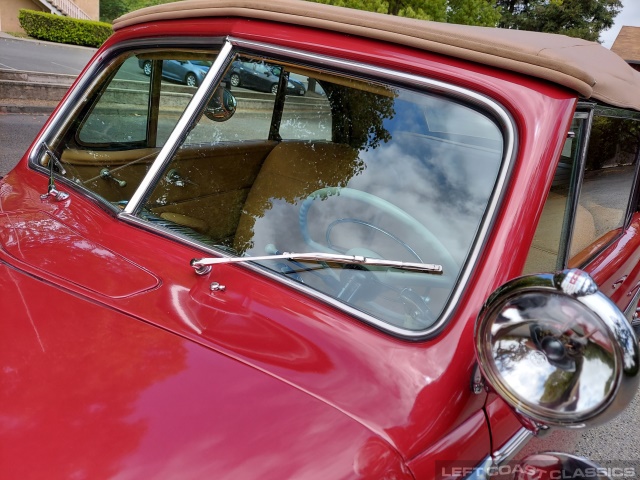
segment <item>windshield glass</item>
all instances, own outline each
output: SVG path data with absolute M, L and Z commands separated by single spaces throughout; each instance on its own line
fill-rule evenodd
M 324 295 L 353 312 L 360 312 L 401 329 L 422 331 L 435 323 L 447 303 L 474 242 L 496 182 L 503 158 L 503 137 L 500 129 L 486 113 L 444 96 L 280 62 L 269 58 L 242 56 L 231 63 L 223 78 L 238 102 L 233 118 L 217 123 L 203 114 L 171 161 L 139 215 L 146 220 L 235 256 L 267 256 L 290 252 L 319 252 L 442 265 L 442 276 L 388 267 L 276 258 L 256 261 L 274 274 Z M 278 69 L 280 78 L 263 74 L 265 65 Z

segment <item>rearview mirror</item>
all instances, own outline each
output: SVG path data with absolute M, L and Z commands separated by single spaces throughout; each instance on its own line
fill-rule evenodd
M 218 88 L 205 108 L 204 115 L 211 120 L 218 122 L 223 122 L 229 120 L 235 113 L 237 106 L 237 100 L 227 88 Z
M 552 274 L 529 275 L 510 281 L 491 295 L 480 313 L 476 324 L 475 347 L 481 370 L 487 382 L 516 412 L 526 426 L 534 430 L 548 426 L 581 427 L 602 423 L 616 415 L 630 403 L 638 387 L 639 357 L 638 342 L 628 321 L 612 301 L 599 291 L 595 283 L 587 273 L 574 269 Z

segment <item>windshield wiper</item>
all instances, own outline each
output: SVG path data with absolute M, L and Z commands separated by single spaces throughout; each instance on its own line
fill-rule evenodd
M 283 252 L 285 253 L 275 255 L 240 257 L 228 257 L 192 259 L 190 265 L 194 268 L 196 273 L 200 275 L 204 275 L 210 272 L 212 265 L 283 259 L 297 261 L 321 262 L 345 264 L 352 264 L 366 266 L 383 267 L 422 272 L 437 275 L 443 275 L 443 265 L 399 261 L 374 258 L 356 255 L 347 255 L 317 252 L 307 253 L 299 253 Z

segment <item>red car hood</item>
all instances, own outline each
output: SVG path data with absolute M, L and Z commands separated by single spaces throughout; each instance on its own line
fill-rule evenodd
M 402 465 L 396 453 L 367 429 L 330 406 L 254 368 L 164 330 L 70 294 L 0 264 L 0 286 L 3 313 L 0 358 L 2 369 L 0 396 L 0 462 L 3 478 L 174 478 L 259 479 L 306 478 L 379 478 L 387 471 L 402 475 Z
M 101 411 L 105 397 L 121 400 L 121 423 L 139 425 L 141 441 L 129 450 L 140 452 L 142 441 L 158 444 L 144 448 L 160 463 L 158 452 L 176 450 L 209 459 L 213 446 L 234 466 L 248 456 L 314 457 L 297 462 L 321 472 L 321 459 L 331 458 L 331 468 L 341 469 L 339 458 L 350 458 L 349 473 L 360 450 L 371 452 L 369 438 L 381 438 L 408 462 L 420 458 L 461 458 L 479 462 L 489 453 L 490 443 L 482 409 L 486 396 L 473 394 L 470 387 L 475 361 L 473 350 L 473 320 L 488 292 L 475 287 L 445 331 L 430 341 L 411 343 L 383 334 L 342 312 L 248 269 L 233 265 L 217 267 L 210 275 L 196 276 L 188 262 L 201 254 L 197 249 L 130 226 L 72 192 L 66 203 L 40 201 L 43 178 L 21 166 L 0 182 L 0 262 L 5 261 L 11 275 L 0 274 L 0 302 L 6 306 L 2 327 L 15 334 L 2 340 L 8 345 L 0 349 L 0 359 L 17 383 L 19 395 L 3 391 L 14 413 L 43 410 L 40 420 L 21 423 L 33 425 L 32 437 L 21 442 L 1 439 L 20 448 L 0 448 L 0 458 L 35 450 L 27 445 L 57 445 L 51 441 L 83 409 Z M 96 425 L 80 429 L 86 437 L 77 442 L 82 445 L 108 437 L 106 431 L 120 424 L 110 419 L 97 419 Z M 283 442 L 273 441 L 273 432 L 284 429 L 277 422 L 299 413 L 308 423 L 279 435 Z M 109 448 L 124 449 L 133 435 L 115 433 Z M 240 431 L 223 446 L 205 444 L 215 431 L 226 437 Z M 218 293 L 210 291 L 211 282 L 222 282 L 227 290 Z M 303 440 L 306 428 L 318 435 L 314 442 Z M 339 452 L 318 450 L 323 441 Z M 311 425 L 332 426 L 321 433 Z M 203 441 L 199 448 L 190 444 L 196 439 Z M 338 473 L 324 478 L 342 478 Z

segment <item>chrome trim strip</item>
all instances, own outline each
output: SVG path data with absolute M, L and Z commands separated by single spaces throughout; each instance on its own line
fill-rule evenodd
M 466 477 L 465 480 L 489 480 L 492 473 L 502 465 L 511 461 L 530 439 L 534 434 L 524 427 L 520 428 L 501 448 L 497 450 L 491 455 L 487 457 L 475 467 L 473 472 Z
M 152 165 L 126 206 L 123 213 L 132 214 L 138 209 L 145 197 L 155 185 L 165 167 L 170 161 L 186 135 L 187 127 L 195 121 L 197 113 L 206 100 L 213 92 L 214 83 L 220 75 L 230 56 L 232 45 L 227 39 L 223 44 L 218 55 L 204 78 L 202 83 L 195 93 Z
M 483 220 L 451 296 L 438 321 L 427 329 L 420 331 L 413 331 L 397 327 L 347 305 L 341 301 L 270 271 L 258 265 L 244 264 L 242 266 L 274 279 L 351 315 L 386 332 L 405 338 L 418 340 L 434 334 L 444 327 L 455 309 L 479 256 L 501 200 L 505 184 L 514 162 L 516 151 L 516 129 L 514 120 L 503 106 L 489 98 L 470 90 L 443 82 L 385 68 L 371 66 L 351 61 L 231 37 L 227 37 L 224 46 L 199 89 L 140 186 L 123 212 L 119 215 L 123 220 L 132 221 L 131 217 L 154 185 L 162 170 L 169 161 L 182 135 L 182 129 L 188 127 L 192 117 L 205 96 L 204 89 L 210 89 L 230 52 L 229 45 L 250 51 L 283 56 L 287 58 L 319 65 L 325 68 L 334 68 L 345 69 L 365 75 L 413 85 L 460 99 L 480 107 L 485 111 L 492 114 L 503 130 L 505 145 L 502 164 Z M 224 253 L 201 244 L 195 244 L 200 249 L 225 256 Z M 184 238 L 168 234 L 163 231 L 163 235 L 177 238 L 184 242 Z
M 634 319 L 634 314 L 636 313 L 640 299 L 640 284 L 635 286 L 636 290 L 629 304 L 625 309 L 623 313 L 627 319 L 632 325 L 632 326 L 638 323 L 638 319 Z
M 515 433 L 503 446 L 494 452 L 492 456 L 495 465 L 498 466 L 507 463 L 512 460 L 515 456 L 533 436 L 532 432 L 523 426 L 522 428 Z
M 494 466 L 493 460 L 491 456 L 487 456 L 477 467 L 475 467 L 472 473 L 465 477 L 465 480 L 489 480 L 491 471 Z

